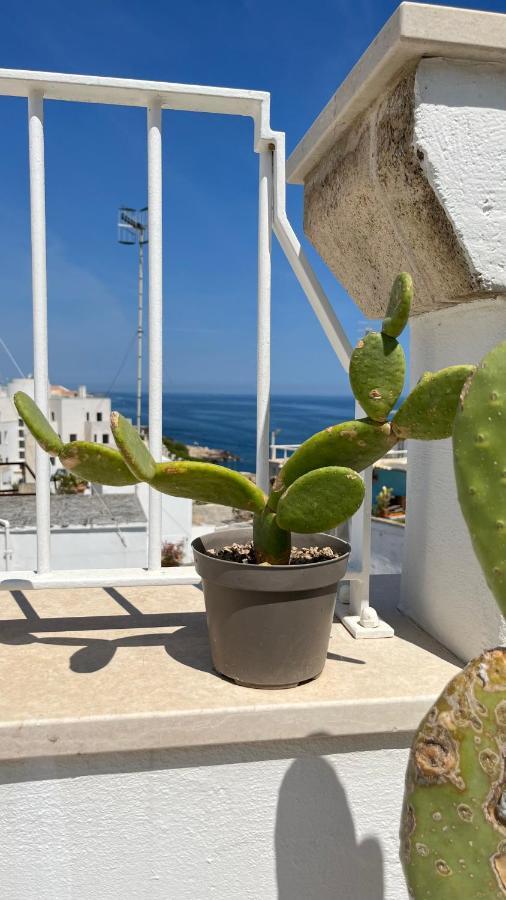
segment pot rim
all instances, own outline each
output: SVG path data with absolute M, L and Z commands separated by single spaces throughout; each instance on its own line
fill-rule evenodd
M 351 547 L 350 543 L 326 532 L 318 532 L 323 536 L 327 537 L 333 542 L 337 542 L 348 549 L 338 556 L 333 558 L 310 563 L 305 563 L 296 565 L 284 564 L 264 565 L 266 564 L 250 563 L 246 564 L 230 560 L 226 560 L 212 556 L 195 546 L 200 541 L 218 534 L 223 535 L 226 531 L 241 528 L 252 530 L 252 526 L 249 525 L 230 526 L 217 532 L 210 532 L 199 536 L 193 539 L 191 543 L 191 547 L 194 553 L 207 560 L 218 563 L 237 567 L 243 572 L 246 568 L 248 572 L 261 571 L 288 571 L 293 572 L 296 568 L 304 571 L 314 569 L 318 567 L 330 566 L 349 558 L 351 551 Z

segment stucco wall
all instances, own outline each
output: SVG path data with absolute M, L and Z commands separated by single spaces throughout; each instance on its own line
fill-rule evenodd
M 417 69 L 415 85 L 415 117 L 414 138 L 418 158 L 429 182 L 451 223 L 479 288 L 484 291 L 506 290 L 506 179 L 504 174 L 506 154 L 506 68 L 497 64 L 482 64 L 440 59 L 421 60 Z
M 344 900 L 408 900 L 398 859 L 398 825 L 407 752 L 405 736 L 348 741 L 322 738 L 306 741 L 76 759 L 5 764 L 0 765 L 0 808 L 2 812 L 0 851 L 0 879 L 3 900 L 149 900 Z

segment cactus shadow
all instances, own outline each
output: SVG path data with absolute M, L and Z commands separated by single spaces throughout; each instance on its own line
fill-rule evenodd
M 205 612 L 196 612 L 143 614 L 116 589 L 105 589 L 124 611 L 125 615 L 43 618 L 38 615 L 35 607 L 21 590 L 12 591 L 11 595 L 25 618 L 3 622 L 0 631 L 0 642 L 11 646 L 33 644 L 69 647 L 69 669 L 76 674 L 91 674 L 99 671 L 112 662 L 118 652 L 147 647 L 163 647 L 167 655 L 184 665 L 202 671 L 213 672 L 209 648 Z M 79 631 L 142 629 L 142 633 L 123 635 L 119 637 L 92 637 Z M 170 633 L 164 630 L 145 633 L 146 629 L 151 627 L 162 628 L 175 627 Z M 65 636 L 57 636 L 58 631 L 66 632 Z M 76 636 L 68 635 L 74 631 Z
M 382 850 L 379 841 L 372 836 L 360 842 L 357 838 L 355 827 L 345 791 L 330 763 L 319 757 L 302 757 L 294 760 L 283 779 L 278 800 L 275 839 L 278 900 L 377 900 L 384 900 L 384 867 Z

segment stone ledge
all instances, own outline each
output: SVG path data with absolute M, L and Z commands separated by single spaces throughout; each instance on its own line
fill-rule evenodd
M 441 57 L 504 63 L 506 47 L 506 16 L 502 14 L 406 2 L 398 7 L 296 147 L 287 161 L 287 181 L 294 183 L 303 183 L 310 172 L 350 126 L 405 68 L 414 69 L 422 56 Z
M 214 674 L 210 664 L 202 592 L 195 586 L 142 588 L 46 590 L 0 594 L 0 672 L 4 688 L 0 702 L 0 760 L 125 751 L 299 739 L 317 735 L 348 736 L 412 731 L 442 688 L 458 669 L 459 662 L 415 625 L 395 611 L 399 581 L 397 576 L 374 576 L 373 583 L 374 604 L 396 629 L 396 637 L 383 641 L 355 642 L 340 624 L 334 624 L 326 668 L 319 680 L 289 691 L 260 691 L 237 687 Z

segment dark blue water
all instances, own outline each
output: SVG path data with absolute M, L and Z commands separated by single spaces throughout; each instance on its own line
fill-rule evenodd
M 191 394 L 164 394 L 163 403 L 163 434 L 188 444 L 194 443 L 230 451 L 241 458 L 236 467 L 248 471 L 255 471 L 256 396 Z M 271 429 L 280 429 L 275 441 L 282 444 L 300 443 L 316 432 L 328 426 L 354 417 L 354 402 L 352 397 L 298 397 L 277 395 L 271 398 Z M 112 407 L 135 421 L 136 400 L 133 393 L 112 392 Z M 147 422 L 147 398 L 143 399 L 143 422 Z

